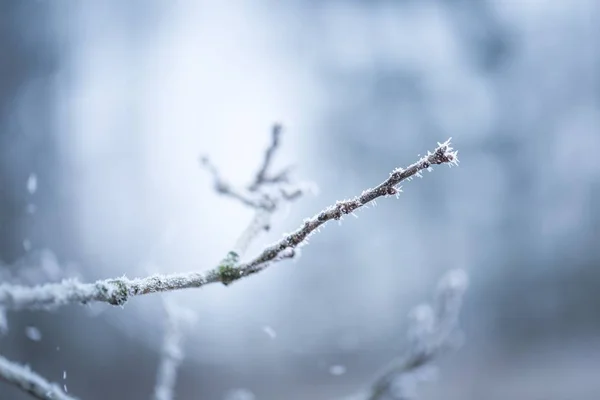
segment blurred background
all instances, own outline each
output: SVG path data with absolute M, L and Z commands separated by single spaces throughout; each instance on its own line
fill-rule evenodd
M 32 284 L 76 276 L 85 281 L 124 275 L 132 277 L 209 268 L 222 258 L 251 219 L 252 211 L 214 192 L 211 177 L 199 167 L 198 158 L 206 153 L 231 183 L 249 183 L 264 154 L 274 121 L 285 125 L 277 166 L 295 165 L 295 177 L 313 181 L 321 190 L 277 215 L 270 233 L 261 237 L 250 250 L 251 255 L 326 206 L 380 183 L 393 168 L 410 164 L 450 136 L 462 159 L 459 168 L 440 167 L 405 185 L 399 199 L 387 199 L 314 235 L 298 260 L 284 262 L 226 288 L 220 285 L 165 295 L 193 310 L 199 322 L 184 333 L 184 360 L 177 382 L 177 399 L 228 399 L 232 390 L 243 388 L 257 399 L 340 399 L 368 386 L 379 369 L 401 353 L 406 343 L 407 313 L 416 305 L 430 299 L 439 276 L 451 268 L 465 268 L 472 278 L 460 321 L 466 338 L 462 348 L 440 359 L 437 381 L 419 386 L 420 399 L 499 399 L 548 400 L 597 399 L 600 388 L 600 158 L 600 2 L 593 0 L 540 0 L 222 1 L 0 1 L 0 253 L 2 281 Z M 81 399 L 148 399 L 152 394 L 164 328 L 164 314 L 159 295 L 134 298 L 123 308 L 101 305 L 64 307 L 57 311 L 8 313 L 9 332 L 0 339 L 0 353 L 34 369 Z M 0 398 L 14 400 L 29 398 L 8 385 L 0 383 Z

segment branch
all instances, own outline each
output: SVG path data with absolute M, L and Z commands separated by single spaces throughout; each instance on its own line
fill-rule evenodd
M 179 307 L 174 304 L 165 301 L 165 309 L 167 316 L 166 330 L 161 353 L 161 358 L 157 374 L 157 379 L 153 399 L 156 400 L 170 400 L 174 399 L 174 390 L 176 381 L 177 371 L 183 359 L 182 348 L 182 323 L 187 322 L 193 322 L 195 319 L 189 310 Z
M 246 228 L 238 238 L 232 250 L 240 256 L 246 252 L 252 241 L 258 237 L 261 232 L 270 230 L 271 213 L 260 210 L 256 212 L 252 220 Z
M 282 129 L 281 124 L 275 124 L 272 129 L 272 139 L 271 144 L 266 151 L 262 166 L 257 173 L 254 182 L 247 188 L 251 192 L 257 191 L 266 184 L 270 184 L 288 182 L 288 175 L 290 168 L 285 169 L 276 175 L 269 177 L 267 176 L 268 170 L 272 162 L 273 156 L 279 145 L 279 141 Z
M 213 176 L 215 190 L 222 195 L 228 196 L 239 201 L 246 206 L 256 209 L 262 209 L 266 211 L 272 211 L 275 206 L 268 198 L 262 198 L 246 193 L 243 191 L 235 188 L 223 179 L 217 169 L 206 156 L 200 159 L 201 165 L 207 169 Z
M 414 399 L 416 384 L 423 376 L 422 372 L 426 367 L 431 365 L 442 352 L 452 346 L 454 337 L 459 333 L 458 324 L 458 318 L 462 303 L 462 298 L 468 286 L 468 276 L 464 270 L 454 270 L 447 273 L 439 282 L 433 307 L 425 304 L 416 307 L 411 314 L 412 319 L 409 331 L 410 347 L 405 358 L 392 364 L 373 385 L 368 400 L 405 400 Z
M 433 153 L 429 152 L 417 162 L 404 169 L 400 168 L 394 170 L 386 180 L 375 187 L 363 191 L 361 195 L 349 200 L 340 201 L 308 219 L 295 231 L 273 244 L 267 247 L 254 259 L 245 263 L 239 263 L 239 255 L 232 251 L 218 266 L 205 272 L 193 272 L 163 275 L 155 275 L 144 278 L 129 279 L 125 277 L 98 281 L 94 283 L 81 283 L 76 280 L 64 280 L 59 283 L 39 285 L 34 287 L 0 284 L 0 306 L 9 309 L 19 309 L 53 307 L 73 303 L 105 302 L 114 305 L 124 305 L 130 297 L 153 293 L 200 287 L 219 282 L 227 285 L 242 278 L 260 271 L 276 261 L 294 256 L 296 247 L 302 244 L 308 236 L 330 220 L 339 220 L 345 215 L 350 214 L 359 208 L 380 197 L 387 197 L 399 194 L 400 190 L 397 186 L 401 182 L 414 176 L 420 176 L 420 172 L 435 165 L 447 163 L 451 165 L 458 163 L 457 153 L 453 151 L 449 140 L 439 145 Z
M 308 189 L 302 185 L 297 185 L 291 188 L 286 188 L 285 185 L 289 183 L 289 177 L 290 167 L 286 168 L 274 175 L 269 175 L 269 171 L 275 153 L 279 147 L 282 128 L 281 124 L 275 124 L 272 129 L 272 140 L 270 145 L 265 152 L 263 162 L 256 174 L 252 183 L 245 189 L 235 188 L 222 177 L 215 165 L 212 164 L 208 157 L 204 156 L 200 159 L 202 166 L 208 170 L 213 177 L 215 190 L 222 195 L 228 196 L 241 202 L 241 203 L 258 211 L 265 211 L 271 213 L 275 211 L 280 200 L 284 200 L 291 201 L 296 199 Z M 267 186 L 278 185 L 279 193 L 270 193 L 266 191 Z
M 287 250 L 292 250 L 304 242 L 307 237 L 314 232 L 322 225 L 331 220 L 339 220 L 345 215 L 350 214 L 359 208 L 380 197 L 387 197 L 393 195 L 398 195 L 401 190 L 396 187 L 399 183 L 416 175 L 421 176 L 420 172 L 425 169 L 429 169 L 433 165 L 447 163 L 456 165 L 458 163 L 457 154 L 450 145 L 450 139 L 437 147 L 433 154 L 429 151 L 427 155 L 405 169 L 399 168 L 395 169 L 386 180 L 374 188 L 367 189 L 360 195 L 350 200 L 340 201 L 308 219 L 305 219 L 303 225 L 295 231 L 274 244 L 264 249 L 262 253 L 252 261 L 238 267 L 240 277 L 257 272 L 267 267 L 269 262 L 275 259 L 283 252 Z
M 31 395 L 35 398 L 45 400 L 76 400 L 76 398 L 70 396 L 63 392 L 57 384 L 49 382 L 26 366 L 21 365 L 17 363 L 12 362 L 0 355 L 0 380 L 4 381 L 17 387 L 21 390 Z

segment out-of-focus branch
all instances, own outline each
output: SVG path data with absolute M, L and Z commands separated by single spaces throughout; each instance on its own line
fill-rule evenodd
M 182 343 L 183 329 L 183 325 L 193 323 L 195 318 L 191 311 L 175 304 L 165 301 L 164 305 L 166 314 L 166 323 L 165 332 L 161 354 L 161 358 L 158 370 L 153 400 L 170 400 L 174 399 L 174 392 L 176 381 L 177 371 L 183 359 Z
M 207 157 L 201 157 L 201 165 L 205 167 L 213 176 L 214 181 L 214 185 L 216 192 L 222 195 L 228 196 L 239 201 L 246 206 L 257 209 L 263 209 L 267 211 L 272 211 L 275 206 L 269 199 L 261 196 L 256 196 L 234 187 L 222 178 L 218 170 Z
M 275 124 L 272 129 L 272 139 L 271 144 L 265 153 L 263 163 L 257 173 L 254 182 L 247 187 L 250 192 L 254 192 L 258 190 L 263 186 L 267 184 L 287 183 L 289 180 L 289 172 L 291 168 L 289 167 L 272 176 L 268 176 L 268 170 L 272 162 L 273 157 L 280 144 L 280 137 L 282 130 L 282 126 L 279 124 Z
M 259 211 L 274 212 L 277 207 L 280 200 L 292 201 L 298 198 L 308 189 L 307 185 L 302 184 L 296 185 L 290 185 L 290 181 L 289 174 L 292 167 L 288 167 L 275 174 L 271 175 L 269 171 L 272 165 L 273 158 L 280 145 L 280 138 L 283 127 L 279 124 L 275 124 L 272 130 L 272 140 L 270 145 L 265 152 L 264 159 L 251 184 L 246 188 L 236 188 L 224 179 L 219 172 L 216 166 L 212 164 L 209 158 L 205 156 L 201 157 L 201 165 L 208 170 L 213 177 L 215 190 L 222 195 L 228 196 L 239 201 L 243 204 Z
M 452 347 L 454 337 L 459 334 L 458 318 L 462 303 L 463 295 L 468 285 L 468 276 L 464 270 L 454 270 L 447 273 L 439 282 L 433 306 L 425 304 L 416 307 L 411 314 L 411 325 L 409 329 L 409 348 L 405 357 L 386 368 L 373 385 L 368 396 L 368 400 L 410 400 L 415 398 L 415 390 L 416 384 L 422 376 L 423 369 L 432 365 L 436 358 L 445 350 Z
M 262 270 L 275 261 L 294 256 L 296 248 L 302 244 L 310 235 L 327 222 L 331 220 L 339 220 L 345 215 L 352 213 L 361 207 L 378 198 L 398 195 L 400 191 L 398 184 L 407 179 L 420 175 L 421 171 L 439 164 L 458 164 L 457 153 L 453 151 L 449 140 L 439 144 L 434 153 L 430 152 L 415 163 L 404 169 L 400 168 L 394 170 L 387 179 L 375 187 L 366 190 L 352 199 L 338 202 L 310 218 L 306 219 L 299 228 L 263 250 L 258 256 L 248 262 L 240 263 L 238 254 L 232 251 L 218 266 L 205 272 L 193 272 L 164 275 L 155 275 L 144 278 L 130 279 L 125 277 L 98 281 L 94 283 L 81 283 L 76 280 L 64 280 L 59 283 L 39 285 L 34 287 L 0 284 L 0 307 L 11 309 L 40 308 L 58 306 L 73 303 L 105 302 L 114 305 L 123 305 L 131 297 L 145 294 L 201 287 L 208 284 L 220 282 L 226 285 Z
M 76 400 L 76 398 L 66 394 L 57 384 L 49 382 L 44 378 L 36 373 L 26 366 L 10 361 L 0 355 L 0 380 L 17 387 L 24 392 L 29 394 L 35 398 L 45 400 Z
M 69 265 L 59 266 L 55 255 L 49 250 L 44 249 L 39 251 L 29 251 L 24 257 L 19 259 L 13 264 L 9 266 L 3 265 L 0 261 L 0 282 L 4 282 L 4 284 L 28 286 L 34 285 L 43 282 L 56 282 L 59 278 L 69 274 L 76 274 Z M 7 334 L 9 330 L 7 308 L 0 306 L 0 336 Z
M 261 232 L 267 231 L 270 229 L 271 213 L 260 210 L 257 210 L 252 220 L 237 240 L 233 248 L 235 253 L 241 256 L 241 255 L 245 253 L 252 241 L 258 237 Z

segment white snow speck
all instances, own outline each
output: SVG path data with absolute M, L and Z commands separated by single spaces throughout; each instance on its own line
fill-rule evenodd
M 32 173 L 31 173 L 27 181 L 27 189 L 30 194 L 34 194 L 36 192 L 38 184 L 36 174 Z
M 28 239 L 24 239 L 22 245 L 25 251 L 28 252 L 31 250 L 32 246 L 31 241 Z
M 241 388 L 239 389 L 234 389 L 229 391 L 226 395 L 224 399 L 227 400 L 256 400 L 256 397 L 250 390 Z
M 40 341 L 42 337 L 42 335 L 39 329 L 33 326 L 29 326 L 25 328 L 25 333 L 28 338 L 33 341 Z
M 277 334 L 273 328 L 269 326 L 264 326 L 263 329 L 264 332 L 272 339 L 276 338 Z
M 63 380 L 66 380 L 67 377 L 67 373 L 65 369 L 63 372 Z
M 3 335 L 7 333 L 8 331 L 8 323 L 5 310 L 2 308 L 0 308 L 0 335 Z
M 329 369 L 330 374 L 335 376 L 339 376 L 344 374 L 346 371 L 346 367 L 342 365 L 332 365 Z

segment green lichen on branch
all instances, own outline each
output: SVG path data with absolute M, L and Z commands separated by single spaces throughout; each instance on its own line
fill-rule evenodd
M 219 266 L 219 280 L 226 286 L 238 279 L 242 276 L 240 268 L 223 265 Z
M 221 262 L 218 268 L 218 276 L 220 281 L 226 286 L 238 279 L 242 277 L 242 270 L 237 266 L 239 262 L 239 256 L 235 251 L 230 251 L 227 255 Z
M 99 297 L 103 299 L 111 305 L 120 306 L 124 305 L 127 301 L 129 297 L 129 293 L 127 284 L 123 281 L 119 279 L 112 279 L 110 280 L 100 281 L 95 284 L 97 292 Z

